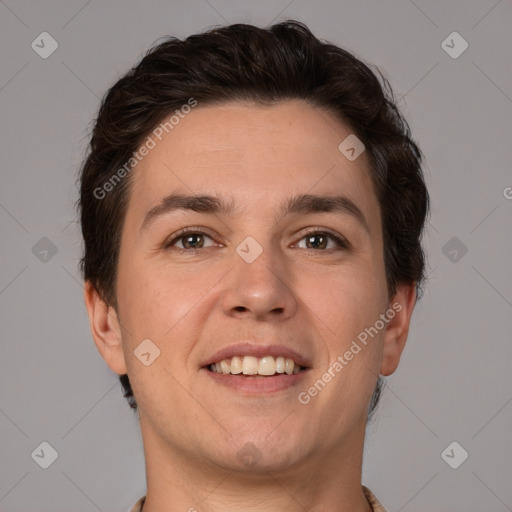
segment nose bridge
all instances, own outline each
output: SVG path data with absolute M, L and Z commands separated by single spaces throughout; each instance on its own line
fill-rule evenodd
M 225 314 L 231 315 L 238 314 L 251 315 L 258 318 L 268 315 L 287 317 L 294 314 L 297 307 L 296 299 L 292 290 L 289 276 L 283 259 L 278 247 L 274 246 L 268 238 L 260 244 L 254 237 L 248 236 L 236 247 L 230 281 L 223 300 L 223 307 Z

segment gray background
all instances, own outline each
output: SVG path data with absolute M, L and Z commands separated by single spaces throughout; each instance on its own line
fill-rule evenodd
M 263 25 L 291 18 L 306 22 L 315 34 L 351 50 L 367 62 L 378 65 L 390 80 L 414 134 L 426 156 L 425 174 L 432 199 L 432 215 L 425 239 L 429 262 L 427 291 L 414 312 L 409 340 L 398 371 L 388 381 L 374 424 L 368 428 L 363 479 L 389 511 L 512 511 L 512 411 L 511 360 L 512 276 L 511 267 L 512 199 L 511 149 L 512 101 L 512 4 L 511 0 L 453 1 L 259 1 L 199 0 L 187 1 L 26 1 L 0 0 L 1 73 L 0 86 L 2 178 L 0 201 L 2 256 L 0 287 L 2 337 L 0 371 L 0 410 L 1 448 L 0 511 L 126 511 L 145 491 L 144 459 L 137 418 L 123 398 L 118 380 L 99 356 L 90 334 L 77 266 L 82 244 L 73 206 L 77 192 L 75 181 L 101 95 L 162 35 L 184 36 L 224 23 L 245 22 Z M 48 31 L 60 46 L 48 59 L 41 58 L 30 46 L 42 31 Z M 458 469 L 451 469 L 440 454 L 454 440 L 470 454 Z M 30 456 L 43 440 L 58 452 L 58 459 L 45 471 Z M 455 30 L 470 44 L 459 58 L 451 58 L 440 45 Z M 58 252 L 42 253 L 49 246 L 47 236 Z M 461 258 L 462 243 L 469 250 Z

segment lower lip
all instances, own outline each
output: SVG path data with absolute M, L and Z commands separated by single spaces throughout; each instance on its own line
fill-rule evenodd
M 262 377 L 254 376 L 247 376 L 215 373 L 205 368 L 200 369 L 207 373 L 215 382 L 239 392 L 247 394 L 260 394 L 276 392 L 288 389 L 300 383 L 309 369 L 307 369 L 297 374 L 276 374 L 273 376 L 266 376 Z

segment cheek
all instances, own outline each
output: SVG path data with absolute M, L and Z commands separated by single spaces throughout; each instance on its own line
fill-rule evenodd
M 315 313 L 311 316 L 322 336 L 322 342 L 326 347 L 327 357 L 316 378 L 330 381 L 326 387 L 330 388 L 321 400 L 326 400 L 336 407 L 326 407 L 326 414 L 330 415 L 332 411 L 338 411 L 342 408 L 353 409 L 361 409 L 372 394 L 378 374 L 383 330 L 376 332 L 371 329 L 384 311 L 386 306 L 386 293 L 381 280 L 375 277 L 375 269 L 368 267 L 363 268 L 341 269 L 326 276 L 306 279 L 301 284 L 306 305 Z
M 178 383 L 185 382 L 187 371 L 187 358 L 199 334 L 200 323 L 196 321 L 202 297 L 214 285 L 214 279 L 207 276 L 182 275 L 174 269 L 163 269 L 147 263 L 138 267 L 134 265 L 126 268 L 121 275 L 119 293 L 123 295 L 120 304 L 124 327 L 123 346 L 131 382 L 139 407 L 152 422 L 159 423 L 162 429 L 171 409 L 186 410 L 190 397 Z M 146 366 L 133 354 L 141 342 L 148 339 L 161 351 L 152 363 Z
M 194 271 L 173 267 L 163 264 L 152 264 L 146 261 L 138 265 L 133 264 L 120 273 L 119 290 L 122 306 L 123 324 L 125 328 L 124 338 L 126 349 L 133 351 L 145 339 L 151 339 L 161 351 L 159 363 L 180 373 L 187 371 L 185 365 L 189 354 L 200 335 L 202 323 L 215 293 L 216 285 L 224 273 L 211 267 L 200 268 L 196 267 Z
M 137 335 L 161 337 L 174 325 L 177 320 L 184 317 L 198 299 L 202 288 L 197 286 L 198 277 L 184 275 L 176 269 L 166 268 L 147 261 L 139 262 L 132 262 L 121 269 L 119 275 L 118 292 L 124 305 L 125 317 L 132 325 Z
M 376 275 L 376 269 L 368 265 L 356 265 L 341 267 L 336 270 L 331 269 L 327 272 L 312 274 L 304 274 L 300 280 L 300 295 L 302 302 L 317 316 L 319 324 L 324 324 L 324 329 L 328 338 L 341 348 L 362 330 L 374 323 L 385 306 L 385 291 L 380 280 Z

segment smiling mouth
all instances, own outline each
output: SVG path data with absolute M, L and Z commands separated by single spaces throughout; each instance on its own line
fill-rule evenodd
M 267 356 L 260 358 L 252 356 L 233 356 L 235 357 L 225 359 L 207 366 L 208 370 L 214 373 L 229 375 L 238 375 L 250 377 L 270 377 L 276 375 L 295 375 L 307 369 L 295 363 L 291 358 Z

